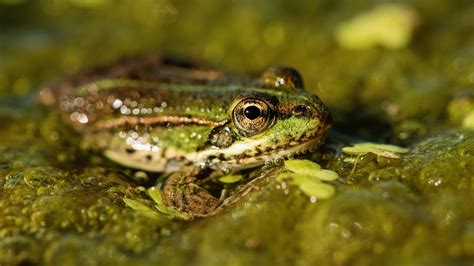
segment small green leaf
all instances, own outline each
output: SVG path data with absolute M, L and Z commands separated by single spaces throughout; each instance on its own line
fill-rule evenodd
M 124 198 L 123 200 L 126 205 L 134 210 L 139 211 L 152 211 L 152 209 L 146 204 L 140 201 L 128 198 Z
M 386 151 L 398 153 L 405 153 L 409 152 L 409 149 L 407 148 L 401 147 L 394 145 L 386 144 L 368 143 L 358 143 L 360 144 L 356 144 L 356 146 L 365 147 L 372 147 L 380 149 Z
M 357 162 L 357 158 L 349 157 L 348 158 L 344 158 L 343 162 L 349 163 L 351 164 L 355 164 Z
M 152 187 L 147 190 L 148 194 L 152 199 L 155 202 L 156 206 L 155 206 L 158 210 L 159 211 L 163 213 L 168 214 L 168 207 L 163 203 L 161 191 L 158 187 Z
M 309 197 L 314 196 L 318 199 L 328 199 L 332 197 L 335 193 L 335 188 L 332 186 L 328 184 L 319 182 L 309 181 L 310 182 L 306 182 L 299 184 L 299 186 L 300 190 Z
M 342 150 L 344 152 L 351 155 L 362 155 L 366 154 L 370 152 L 377 152 L 376 150 L 365 147 L 354 146 L 352 147 L 343 147 Z
M 161 190 L 158 188 L 154 186 L 154 187 L 149 188 L 147 191 L 149 195 L 153 200 L 156 204 L 165 206 L 164 205 L 162 199 Z
M 243 177 L 243 175 L 225 175 L 217 179 L 220 181 L 218 182 L 230 184 L 233 183 L 240 181 Z
M 145 216 L 152 219 L 160 220 L 167 219 L 165 215 L 162 213 L 157 212 L 151 208 L 146 204 L 137 200 L 125 198 L 123 200 L 127 206 Z
M 148 194 L 156 204 L 155 206 L 158 211 L 164 214 L 168 215 L 172 218 L 177 218 L 181 219 L 186 220 L 190 219 L 190 216 L 187 214 L 171 208 L 165 205 L 163 202 L 161 190 L 157 187 L 152 187 L 147 190 Z
M 329 170 L 325 169 L 321 169 L 321 170 L 314 172 L 312 175 L 320 180 L 325 181 L 333 181 L 338 179 L 339 177 L 339 176 L 336 172 Z
M 347 154 L 356 155 L 363 155 L 368 153 L 372 153 L 384 157 L 397 159 L 400 157 L 397 153 L 408 153 L 409 149 L 393 145 L 386 144 L 368 143 L 359 143 L 351 147 L 345 147 L 341 150 Z
M 311 175 L 295 174 L 294 175 L 292 178 L 292 182 L 294 185 L 298 185 L 309 182 L 320 182 L 320 180 Z
M 285 161 L 285 168 L 289 170 L 299 174 L 311 175 L 313 172 L 318 171 L 321 169 L 320 165 L 316 163 L 309 160 L 303 159 L 296 159 L 292 160 L 289 160 Z

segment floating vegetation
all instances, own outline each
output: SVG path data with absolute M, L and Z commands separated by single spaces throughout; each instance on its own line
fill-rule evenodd
M 400 159 L 400 154 L 407 153 L 409 149 L 393 145 L 385 144 L 380 144 L 372 143 L 366 142 L 368 143 L 360 143 L 356 144 L 351 147 L 345 147 L 341 150 L 346 154 L 360 156 L 370 153 L 372 153 L 378 156 L 383 157 L 395 159 Z M 346 162 L 350 162 L 349 160 Z
M 134 210 L 139 212 L 148 217 L 154 219 L 162 219 L 166 217 L 166 216 L 161 213 L 156 211 L 146 203 L 142 201 L 134 199 L 128 198 L 124 198 L 123 200 L 126 205 Z
M 291 160 L 285 161 L 285 168 L 293 172 L 300 174 L 306 174 L 310 175 L 317 171 L 322 170 L 321 169 L 320 165 L 311 161 L 304 159 L 293 159 L 295 160 Z
M 336 31 L 336 39 L 339 45 L 345 48 L 352 49 L 365 49 L 380 45 L 386 48 L 393 49 L 398 49 L 407 46 L 412 37 L 412 34 L 418 23 L 418 14 L 412 7 L 400 4 L 382 4 L 374 9 L 359 15 L 349 21 L 341 23 Z
M 239 175 L 229 174 L 230 175 L 225 175 L 219 178 L 219 182 L 229 184 L 235 183 L 239 181 L 243 178 L 243 175 Z
M 331 170 L 321 169 L 320 165 L 311 161 L 303 159 L 297 159 L 285 161 L 285 167 L 287 171 L 280 173 L 277 177 L 278 180 L 288 182 L 292 185 L 298 186 L 301 191 L 310 198 L 313 203 L 318 199 L 326 199 L 331 198 L 335 193 L 335 187 L 322 181 L 333 181 L 338 179 L 339 177 L 337 173 Z

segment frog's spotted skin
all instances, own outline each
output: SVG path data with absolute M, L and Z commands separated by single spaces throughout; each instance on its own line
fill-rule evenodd
M 257 166 L 271 158 L 305 150 L 319 146 L 330 124 L 330 116 L 327 109 L 317 96 L 307 93 L 301 87 L 303 83 L 296 71 L 288 68 L 271 68 L 263 74 L 261 79 L 254 82 L 236 78 L 219 71 L 182 68 L 164 64 L 158 56 L 153 60 L 130 60 L 108 68 L 101 68 L 88 74 L 79 74 L 54 88 L 42 90 L 41 99 L 45 103 L 57 105 L 66 121 L 83 134 L 85 142 L 94 148 L 101 151 L 110 159 L 126 166 L 151 171 L 172 173 L 163 189 L 163 203 L 194 216 L 204 216 L 214 212 L 222 201 L 213 197 L 199 185 L 221 168 L 236 170 Z

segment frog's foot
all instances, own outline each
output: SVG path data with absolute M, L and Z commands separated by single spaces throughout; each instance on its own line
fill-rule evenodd
M 190 169 L 188 168 L 172 174 L 165 183 L 163 190 L 163 203 L 167 206 L 186 213 L 192 217 L 203 217 L 212 214 L 217 207 L 221 204 L 220 200 L 210 194 L 208 191 L 196 184 L 197 177 L 200 173 L 198 169 Z

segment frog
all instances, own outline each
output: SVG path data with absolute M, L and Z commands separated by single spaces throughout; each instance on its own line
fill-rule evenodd
M 261 166 L 274 158 L 283 158 L 320 147 L 331 124 L 330 111 L 317 95 L 305 91 L 302 77 L 295 68 L 279 66 L 270 67 L 255 77 L 245 77 L 212 68 L 203 68 L 191 63 L 171 59 L 158 55 L 132 57 L 77 73 L 51 86 L 46 87 L 40 92 L 39 99 L 44 105 L 53 106 L 58 111 L 62 121 L 79 134 L 86 145 L 117 164 L 142 171 L 162 173 L 166 177 L 164 182 L 156 185 L 161 191 L 163 204 L 192 218 L 214 215 L 249 192 L 248 185 L 230 195 L 211 193 L 207 188 L 208 184 L 223 175 Z

